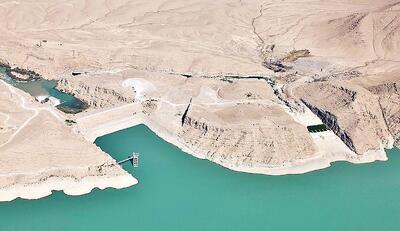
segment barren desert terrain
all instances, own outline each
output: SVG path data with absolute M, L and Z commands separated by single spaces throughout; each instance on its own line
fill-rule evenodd
M 301 173 L 326 167 L 333 161 L 343 160 L 358 163 L 386 160 L 385 148 L 400 147 L 400 2 L 389 0 L 382 1 L 364 0 L 311 1 L 207 0 L 69 0 L 61 2 L 46 0 L 4 1 L 0 2 L 0 59 L 3 64 L 35 72 L 44 78 L 58 80 L 57 88 L 86 102 L 89 108 L 82 113 L 66 114 L 52 107 L 49 103 L 41 104 L 28 95 L 0 81 L 0 192 L 8 200 L 19 196 L 28 197 L 23 189 L 40 186 L 66 191 L 81 187 L 124 187 L 136 183 L 135 179 L 113 164 L 114 160 L 91 144 L 97 137 L 121 129 L 143 123 L 164 139 L 192 155 L 215 162 L 232 170 L 275 175 Z M 328 130 L 310 134 L 307 126 L 325 124 Z M 83 179 L 90 176 L 96 178 L 83 186 Z M 72 178 L 75 185 L 59 183 Z M 65 119 L 77 121 L 67 127 Z M 107 179 L 118 178 L 114 183 L 107 184 Z M 20 162 L 30 162 L 27 168 Z

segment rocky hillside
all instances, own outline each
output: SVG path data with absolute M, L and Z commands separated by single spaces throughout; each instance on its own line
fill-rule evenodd
M 325 124 L 337 134 L 348 147 L 357 153 L 362 154 L 369 150 L 375 150 L 380 148 L 381 144 L 386 148 L 390 148 L 393 139 L 391 130 L 399 129 L 400 125 L 395 123 L 389 115 L 388 108 L 384 109 L 380 106 L 383 100 L 379 96 L 368 90 L 359 86 L 335 81 L 328 81 L 326 82 L 317 82 L 304 85 L 296 89 L 296 93 L 301 99 L 314 113 L 318 115 Z M 388 127 L 387 120 L 393 121 Z M 394 107 L 395 104 L 388 103 Z
M 213 113 L 206 113 L 199 108 L 194 107 L 190 109 L 184 121 L 184 123 L 178 135 L 184 143 L 197 153 L 215 162 L 247 167 L 258 166 L 280 166 L 303 159 L 311 157 L 315 155 L 316 150 L 312 140 L 306 128 L 294 122 L 288 115 L 284 115 L 283 112 L 275 114 L 272 112 L 282 110 L 277 107 L 268 107 L 260 105 L 237 105 L 233 107 L 221 109 Z M 258 111 L 257 115 L 247 119 L 247 123 L 238 123 L 242 116 L 246 116 L 243 111 L 253 112 Z M 233 120 L 222 116 L 228 114 L 226 113 L 239 115 Z M 219 120 L 229 120 L 224 123 Z M 280 114 L 281 118 L 276 117 Z
M 105 108 L 122 104 L 134 102 L 134 98 L 132 92 L 126 91 L 125 93 L 120 90 L 116 90 L 111 88 L 104 87 L 104 85 L 89 85 L 84 81 L 79 81 L 69 80 L 64 78 L 58 81 L 57 88 L 62 91 L 69 93 L 86 102 L 90 107 L 95 108 Z
M 390 133 L 393 137 L 397 146 L 400 147 L 400 81 L 398 80 L 393 82 L 389 82 L 370 87 L 368 88 L 371 92 L 379 97 L 379 104 L 383 113 L 384 118 Z

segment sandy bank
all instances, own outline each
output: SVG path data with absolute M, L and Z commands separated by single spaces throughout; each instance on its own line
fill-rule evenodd
M 114 188 L 119 189 L 128 187 L 136 184 L 139 182 L 136 179 L 129 175 L 123 175 L 119 176 L 113 176 L 109 177 L 101 176 L 89 176 L 85 177 L 78 181 L 72 178 L 68 177 L 53 177 L 43 182 L 38 183 L 24 186 L 20 184 L 13 186 L 1 189 L 0 192 L 0 201 L 9 201 L 13 200 L 17 198 L 30 199 L 37 199 L 51 195 L 53 190 L 59 191 L 63 191 L 66 195 L 81 195 L 89 193 L 95 188 L 103 189 L 108 188 Z

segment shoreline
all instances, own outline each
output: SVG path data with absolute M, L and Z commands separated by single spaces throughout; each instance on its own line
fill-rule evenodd
M 103 124 L 85 131 L 83 135 L 89 141 L 93 142 L 99 137 L 121 130 L 133 127 L 142 124 L 146 126 L 160 138 L 169 143 L 177 147 L 182 151 L 197 158 L 207 160 L 234 171 L 256 174 L 275 175 L 302 174 L 330 167 L 332 162 L 344 161 L 355 164 L 370 163 L 376 161 L 384 161 L 388 160 L 385 150 L 382 145 L 380 150 L 371 150 L 362 155 L 354 154 L 332 131 L 328 131 L 312 134 L 313 139 L 318 148 L 317 155 L 306 159 L 300 159 L 294 162 L 285 164 L 280 166 L 243 166 L 217 159 L 209 159 L 202 155 L 195 152 L 179 141 L 176 137 L 161 126 L 151 120 L 138 115 L 126 119 Z M 337 150 L 331 148 L 335 147 Z
M 84 177 L 78 181 L 70 177 L 54 177 L 40 183 L 25 185 L 19 184 L 4 188 L 0 190 L 0 201 L 11 201 L 19 198 L 31 200 L 34 199 L 38 199 L 49 196 L 55 191 L 61 191 L 67 195 L 74 196 L 82 195 L 90 193 L 95 188 L 102 190 L 106 188 L 111 188 L 120 189 L 129 187 L 138 183 L 137 179 L 129 175 L 109 176 L 88 176 Z
M 332 162 L 345 161 L 356 164 L 369 163 L 379 160 L 384 161 L 388 159 L 382 145 L 380 150 L 370 151 L 363 155 L 354 154 L 332 131 L 310 134 L 318 148 L 317 155 L 310 158 L 297 160 L 291 163 L 287 163 L 280 166 L 260 166 L 254 165 L 250 166 L 240 165 L 219 159 L 210 159 L 203 155 L 194 152 L 184 144 L 173 134 L 161 125 L 140 113 L 128 116 L 124 113 L 119 119 L 113 117 L 108 121 L 102 121 L 85 129 L 80 120 L 90 119 L 95 118 L 101 114 L 107 114 L 114 110 L 118 112 L 122 107 L 136 112 L 141 108 L 140 102 L 137 102 L 108 110 L 92 114 L 77 118 L 78 124 L 73 130 L 77 133 L 83 135 L 84 139 L 92 143 L 99 137 L 142 124 L 146 126 L 160 138 L 169 143 L 177 147 L 185 153 L 200 159 L 206 159 L 228 169 L 235 171 L 255 174 L 274 175 L 301 174 L 330 167 Z M 87 176 L 77 180 L 69 177 L 56 176 L 39 183 L 24 185 L 19 184 L 1 189 L 0 192 L 0 201 L 10 201 L 18 198 L 27 199 L 38 199 L 51 195 L 53 191 L 62 191 L 68 195 L 83 195 L 89 193 L 95 188 L 103 189 L 108 188 L 112 188 L 119 189 L 129 187 L 138 183 L 138 180 L 129 174 L 114 176 Z M 306 113 L 303 118 L 299 119 L 292 115 L 296 121 L 304 125 L 310 121 Z M 311 119 L 315 122 L 315 118 Z
M 351 151 L 347 152 L 342 152 L 340 151 L 331 155 L 325 155 L 319 151 L 317 156 L 306 159 L 302 159 L 295 162 L 280 166 L 273 167 L 261 166 L 240 166 L 234 163 L 223 162 L 223 160 L 209 159 L 204 156 L 197 154 L 180 142 L 172 135 L 162 131 L 162 128 L 158 128 L 154 123 L 147 121 L 142 123 L 155 133 L 159 137 L 169 143 L 177 147 L 184 152 L 200 159 L 205 159 L 207 160 L 234 171 L 256 174 L 273 175 L 277 176 L 281 175 L 296 174 L 301 174 L 326 168 L 331 166 L 331 163 L 339 161 L 346 161 L 355 164 L 370 163 L 378 160 L 381 161 L 386 161 L 387 159 L 386 153 L 383 148 L 381 150 L 371 151 L 362 155 L 356 155 L 358 154 L 351 155 Z M 314 142 L 318 145 L 319 142 Z
M 18 182 L 11 186 L 6 185 L 0 189 L 0 201 L 11 201 L 18 198 L 27 199 L 37 199 L 51 195 L 53 191 L 62 191 L 68 195 L 81 195 L 89 193 L 95 188 L 103 189 L 108 188 L 117 188 L 115 189 L 125 188 L 137 184 L 138 180 L 119 166 L 113 166 L 111 174 L 101 175 L 94 174 L 89 171 L 85 172 L 85 170 L 88 166 L 82 169 L 70 169 L 60 174 L 52 172 L 54 169 L 50 168 L 43 172 L 35 173 L 37 172 L 29 173 L 17 173 L 22 176 L 35 179 L 28 183 Z M 9 89 L 10 93 L 16 96 L 21 100 L 23 109 L 26 109 L 38 111 L 47 111 L 59 121 L 63 122 L 66 117 L 59 114 L 57 109 L 48 106 L 32 107 L 24 105 L 28 102 L 35 104 L 32 97 L 25 92 L 0 79 L 0 83 L 3 83 Z M 11 180 L 11 182 L 17 182 L 17 178 Z M 84 142 L 88 142 L 82 136 L 81 138 Z M 103 153 L 109 157 L 108 153 Z M 4 176 L 7 178 L 10 174 Z M 96 149 L 100 149 L 96 145 Z M 74 176 L 74 170 L 76 174 Z

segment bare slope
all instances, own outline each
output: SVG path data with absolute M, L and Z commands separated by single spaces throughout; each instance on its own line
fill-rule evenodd
M 30 198 L 37 198 L 51 194 L 51 190 L 63 190 L 69 194 L 81 194 L 89 192 L 95 187 L 103 188 L 108 187 L 126 187 L 136 183 L 135 179 L 119 167 L 110 157 L 95 146 L 85 141 L 64 124 L 64 118 L 50 108 L 44 107 L 39 107 L 25 93 L 7 86 L 2 80 L 0 85 L 1 92 L 0 109 L 1 113 L 6 119 L 1 118 L 0 149 L 0 200 L 11 200 L 17 197 Z

